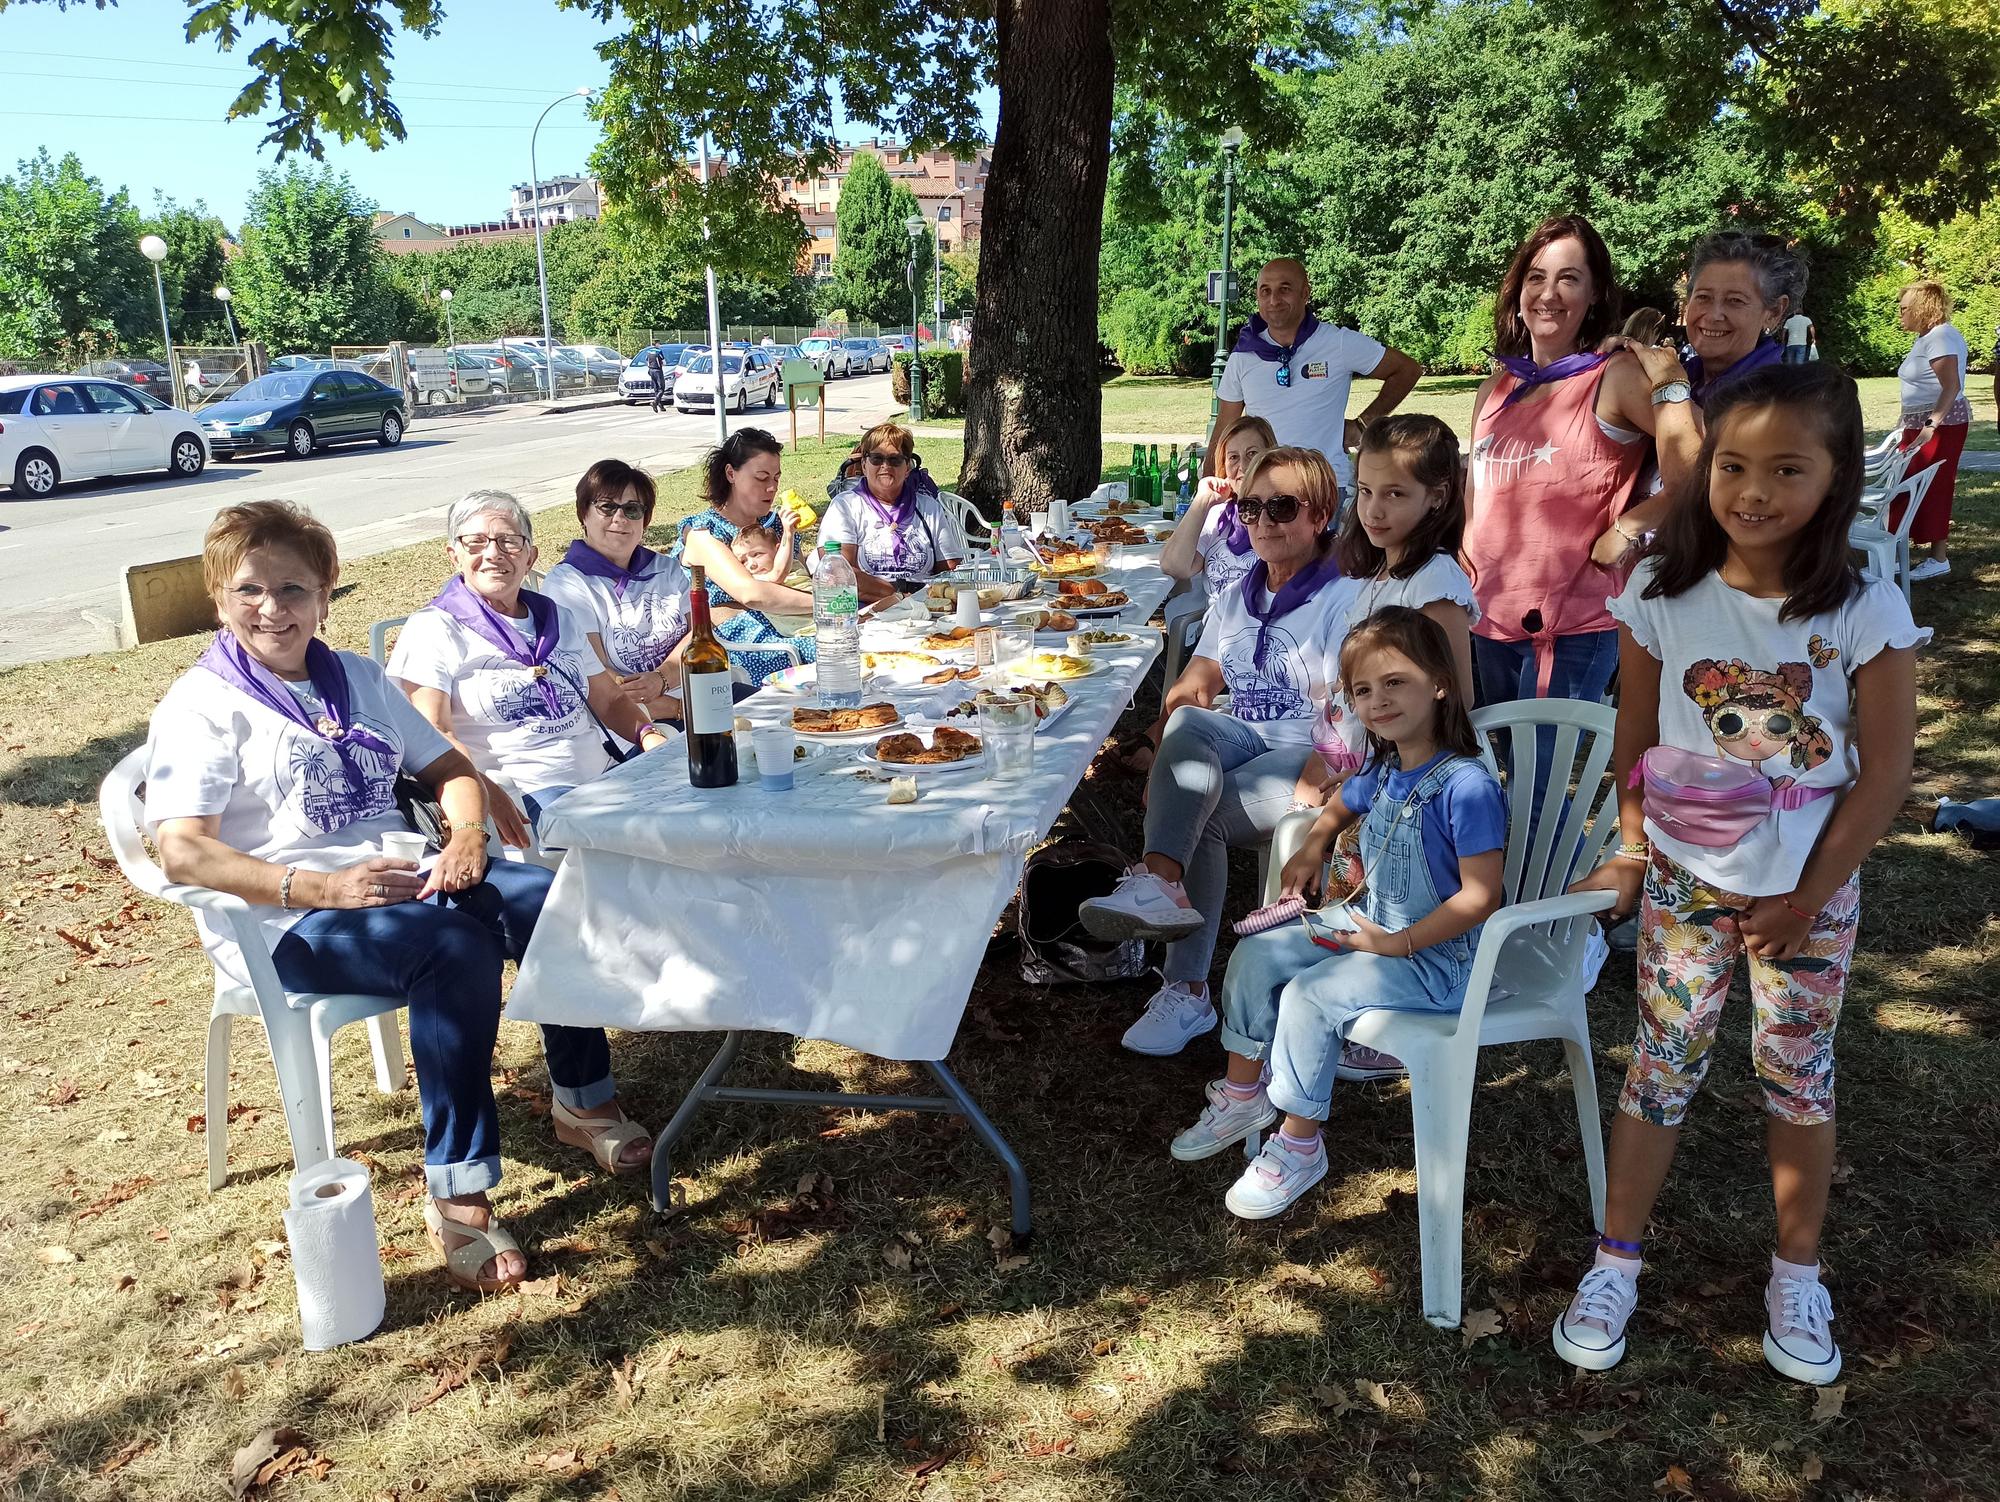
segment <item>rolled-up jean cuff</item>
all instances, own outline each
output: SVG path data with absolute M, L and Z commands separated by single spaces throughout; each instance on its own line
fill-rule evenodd
M 465 1196 L 488 1191 L 499 1184 L 501 1177 L 501 1159 L 495 1156 L 446 1165 L 426 1164 L 424 1169 L 427 1192 L 432 1198 L 448 1198 Z
M 1268 1061 L 1272 1044 L 1269 1040 L 1258 1040 L 1234 1031 L 1225 1023 L 1221 1031 L 1221 1042 L 1227 1052 L 1247 1059 Z
M 551 1082 L 552 1095 L 572 1111 L 591 1109 L 604 1104 L 615 1098 L 617 1091 L 614 1077 L 608 1074 L 595 1083 L 580 1087 L 571 1087 Z
M 1331 1114 L 1331 1099 L 1314 1102 L 1302 1096 L 1295 1097 L 1274 1084 L 1267 1086 L 1267 1097 L 1271 1104 L 1282 1112 L 1305 1119 L 1324 1122 Z

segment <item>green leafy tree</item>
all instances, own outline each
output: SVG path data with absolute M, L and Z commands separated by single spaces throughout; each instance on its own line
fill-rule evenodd
M 200 200 L 185 208 L 169 198 L 156 195 L 154 212 L 142 222 L 141 232 L 159 235 L 169 248 L 160 269 L 176 344 L 223 344 L 228 342 L 228 321 L 213 289 L 227 283 L 229 269 L 222 247 L 228 231 Z
M 374 204 L 361 195 L 343 172 L 296 165 L 261 172 L 244 216 L 243 251 L 233 268 L 239 317 L 246 330 L 274 351 L 325 349 L 335 343 L 376 342 L 401 335 L 404 310 L 380 264 L 384 259 L 372 232 Z
M 123 190 L 109 194 L 72 153 L 56 162 L 45 150 L 19 164 L 16 175 L 0 179 L 0 357 L 30 363 L 70 364 L 125 341 L 156 344 L 157 317 L 150 264 L 139 254 L 140 223 Z
M 893 182 L 880 158 L 869 152 L 857 153 L 841 186 L 836 216 L 837 250 L 825 295 L 855 318 L 878 323 L 903 323 L 910 317 L 911 296 L 905 273 L 913 245 L 905 221 L 920 210 L 908 185 Z M 930 288 L 932 247 L 927 233 L 917 241 L 919 288 Z

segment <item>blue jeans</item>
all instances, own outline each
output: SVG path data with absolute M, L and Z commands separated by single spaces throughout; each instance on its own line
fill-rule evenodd
M 502 963 L 523 956 L 554 875 L 541 866 L 495 862 L 479 885 L 462 892 L 372 909 L 317 909 L 303 916 L 272 949 L 277 975 L 290 991 L 393 996 L 404 998 L 425 1131 L 426 1182 L 433 1197 L 466 1196 L 500 1182 L 499 1130 L 490 1072 L 499 1019 Z M 570 1109 L 589 1109 L 615 1097 L 607 1040 L 602 1029 L 544 1026 L 541 1031 L 553 1092 Z
M 1228 849 L 1264 844 L 1291 806 L 1298 778 L 1312 749 L 1309 745 L 1270 746 L 1255 726 L 1213 710 L 1183 704 L 1169 719 L 1150 776 L 1143 851 L 1163 855 L 1181 865 L 1188 898 L 1205 923 L 1201 931 L 1167 945 L 1161 974 L 1166 981 L 1207 982 L 1227 890 Z

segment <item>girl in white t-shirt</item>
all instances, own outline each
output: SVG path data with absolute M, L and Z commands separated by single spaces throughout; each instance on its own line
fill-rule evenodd
M 1830 1298 L 1818 1278 L 1818 1246 L 1834 1161 L 1834 1039 L 1858 921 L 1858 866 L 1884 834 L 1909 790 L 1915 725 L 1914 649 L 1927 640 L 1895 586 L 1859 576 L 1847 548 L 1862 483 L 1863 426 L 1855 382 L 1825 365 L 1768 367 L 1731 385 L 1709 413 L 1701 458 L 1612 612 L 1621 626 L 1620 691 L 1615 750 L 1623 842 L 1615 857 L 1577 886 L 1615 893 L 1614 916 L 1639 906 L 1639 1030 L 1611 1138 L 1603 1234 L 1595 1262 L 1553 1334 L 1558 1353 L 1580 1368 L 1606 1370 L 1622 1357 L 1640 1269 L 1641 1236 L 1671 1162 L 1681 1122 L 1713 1055 L 1719 1017 L 1739 954 L 1749 953 L 1753 1062 L 1764 1099 L 1778 1233 L 1766 1298 L 1765 1358 L 1782 1375 L 1821 1385 L 1839 1373 Z M 1733 788 L 1740 814 L 1731 825 L 1718 795 Z
M 1199 575 L 1209 600 L 1217 599 L 1231 585 L 1240 580 L 1256 562 L 1247 531 L 1236 515 L 1235 495 L 1252 460 L 1276 444 L 1269 421 L 1257 416 L 1242 416 L 1221 435 L 1222 457 L 1221 474 L 1202 478 L 1187 512 L 1161 549 L 1160 567 L 1172 579 L 1191 582 Z
M 1465 702 L 1473 698 L 1471 627 L 1479 615 L 1471 581 L 1457 559 L 1465 525 L 1463 469 L 1457 437 L 1441 419 L 1423 414 L 1398 414 L 1378 420 L 1366 429 L 1356 460 L 1356 498 L 1345 519 L 1337 547 L 1342 570 L 1340 628 L 1328 647 L 1330 678 L 1336 681 L 1313 732 L 1316 755 L 1302 774 L 1297 796 L 1302 805 L 1319 807 L 1340 779 L 1360 768 L 1367 752 L 1365 733 L 1337 682 L 1341 648 L 1347 634 L 1381 607 L 1404 606 L 1422 611 L 1444 630 Z

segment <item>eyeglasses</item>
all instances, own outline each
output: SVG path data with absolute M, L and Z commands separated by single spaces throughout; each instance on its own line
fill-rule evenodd
M 1266 518 L 1274 525 L 1287 525 L 1297 518 L 1304 504 L 1296 495 L 1277 495 L 1264 499 L 1253 498 L 1237 502 L 1237 513 L 1240 520 L 1248 526 Z
M 1732 707 L 1724 710 L 1714 716 L 1711 722 L 1715 735 L 1722 739 L 1735 740 L 1752 733 L 1754 728 L 1761 731 L 1764 739 L 1781 740 L 1790 737 L 1795 729 L 1795 721 L 1790 713 L 1781 709 L 1747 710 Z
M 865 462 L 878 466 L 894 468 L 903 466 L 910 461 L 910 456 L 899 452 L 872 452 L 865 455 Z
M 645 508 L 642 503 L 616 503 L 605 501 L 598 501 L 593 504 L 593 509 L 598 516 L 607 519 L 622 517 L 628 520 L 644 520 Z
M 229 595 L 233 601 L 248 609 L 260 608 L 267 599 L 274 601 L 279 609 L 286 611 L 301 609 L 318 592 L 298 584 L 285 584 L 272 591 L 256 584 L 246 584 L 230 588 Z
M 527 545 L 528 539 L 517 534 L 465 534 L 455 538 L 456 543 L 468 552 L 475 554 L 484 552 L 489 546 L 496 547 L 503 554 L 511 556 L 518 553 Z

